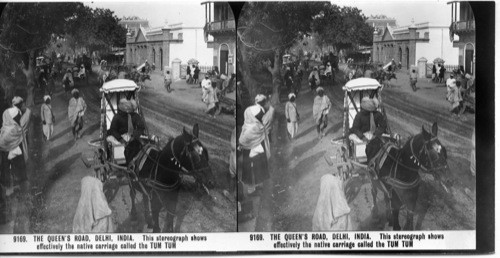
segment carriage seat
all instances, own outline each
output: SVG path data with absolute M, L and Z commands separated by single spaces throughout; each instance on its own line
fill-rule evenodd
M 121 165 L 122 165 L 126 164 L 125 153 L 125 144 L 122 143 L 115 139 L 116 138 L 110 135 L 111 136 L 107 136 L 106 141 L 110 144 L 110 148 L 112 160 L 114 160 L 116 164 Z

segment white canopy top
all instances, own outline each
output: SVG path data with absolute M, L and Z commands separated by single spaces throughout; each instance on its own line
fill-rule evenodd
M 107 93 L 117 92 L 132 91 L 139 89 L 139 87 L 134 81 L 125 79 L 114 79 L 114 80 L 104 83 L 104 84 L 100 90 L 101 91 Z
M 376 80 L 371 78 L 356 78 L 358 79 L 353 79 L 347 82 L 343 88 L 344 91 L 352 91 L 369 90 L 373 90 L 377 89 L 381 87 L 380 83 Z

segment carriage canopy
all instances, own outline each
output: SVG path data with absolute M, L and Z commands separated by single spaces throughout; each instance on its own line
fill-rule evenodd
M 106 94 L 116 92 L 134 91 L 138 89 L 139 89 L 139 87 L 134 81 L 125 79 L 116 79 L 105 83 L 104 84 L 101 88 L 100 91 L 106 93 Z
M 348 91 L 349 92 L 353 91 L 374 90 L 381 88 L 381 85 L 377 80 L 369 78 L 359 78 L 348 81 L 343 88 L 344 91 Z

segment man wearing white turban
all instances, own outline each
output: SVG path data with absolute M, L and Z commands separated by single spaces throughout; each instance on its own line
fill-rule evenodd
M 270 177 L 268 169 L 268 161 L 271 157 L 268 133 L 270 123 L 266 123 L 264 117 L 266 112 L 267 100 L 266 96 L 260 94 L 255 97 L 255 105 L 249 107 L 245 110 L 244 115 L 245 121 L 239 139 L 239 146 L 242 151 L 243 160 L 242 169 L 242 182 L 250 186 L 254 187 L 261 184 Z
M 10 174 L 15 175 L 20 182 L 24 182 L 27 180 L 26 167 L 26 162 L 29 156 L 26 135 L 30 120 L 31 110 L 25 107 L 23 99 L 19 96 L 15 96 L 12 101 L 12 107 L 4 111 L 2 118 L 3 122 L 0 132 L 1 174 L 1 182 L 3 186 L 8 187 L 10 184 Z
M 385 118 L 382 113 L 377 110 L 379 104 L 377 99 L 375 98 L 364 97 L 361 101 L 361 110 L 356 115 L 354 119 L 352 128 L 350 130 L 349 140 L 350 139 L 358 143 L 364 142 L 368 142 L 366 149 L 367 160 L 369 161 L 379 150 L 381 143 L 380 137 L 387 131 L 387 124 Z
M 81 137 L 80 132 L 82 130 L 83 126 L 83 116 L 85 113 L 87 106 L 85 102 L 81 96 L 80 95 L 78 90 L 74 88 L 71 92 L 71 93 L 73 97 L 70 99 L 68 109 L 68 116 L 70 124 L 72 127 L 72 131 L 74 138 L 75 141 L 79 138 Z
M 317 87 L 316 91 L 318 95 L 315 97 L 313 107 L 313 116 L 315 123 L 316 121 L 318 137 L 320 139 L 325 136 L 324 130 L 326 129 L 328 120 L 327 115 L 329 112 L 331 106 L 331 102 L 327 95 L 324 94 L 324 89 L 321 87 Z
M 51 102 L 51 98 L 49 95 L 45 95 L 47 96 L 44 96 L 44 102 L 41 107 L 41 113 L 42 125 L 43 133 L 45 137 L 46 140 L 49 141 L 53 133 L 53 125 L 55 121 L 55 119 L 54 115 L 52 111 Z
M 300 119 L 295 101 L 296 97 L 294 93 L 290 93 L 288 96 L 289 100 L 286 104 L 285 107 L 285 114 L 287 121 L 288 138 L 292 139 L 294 138 L 298 130 L 298 123 Z

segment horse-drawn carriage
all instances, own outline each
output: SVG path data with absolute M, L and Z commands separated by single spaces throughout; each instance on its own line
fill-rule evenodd
M 136 191 L 141 193 L 144 199 L 144 211 L 147 224 L 155 232 L 161 231 L 158 219 L 161 208 L 167 208 L 167 215 L 164 228 L 167 231 L 172 232 L 179 187 L 181 182 L 181 175 L 186 175 L 194 178 L 197 186 L 208 193 L 208 188 L 213 186 L 213 178 L 208 161 L 208 153 L 198 138 L 198 124 L 194 124 L 192 132 L 188 132 L 184 127 L 181 135 L 169 138 L 165 146 L 161 148 L 159 138 L 149 133 L 146 126 L 140 137 L 133 133 L 130 139 L 125 143 L 114 141 L 108 137 L 108 132 L 120 106 L 121 101 L 125 99 L 129 101 L 133 100 L 138 104 L 129 113 L 138 113 L 142 122 L 146 125 L 139 101 L 140 88 L 134 81 L 125 79 L 116 79 L 105 83 L 100 89 L 101 94 L 101 113 L 99 138 L 88 143 L 95 148 L 92 155 L 82 155 L 82 160 L 88 168 L 92 168 L 95 172 L 95 177 L 100 179 L 104 184 L 105 192 L 108 185 L 121 185 L 121 181 L 129 184 L 132 204 L 131 215 L 134 220 L 136 215 L 135 200 Z M 132 120 L 128 114 L 130 124 Z
M 400 230 L 399 219 L 399 211 L 404 208 L 407 212 L 405 230 L 413 230 L 413 214 L 415 210 L 418 194 L 418 187 L 421 181 L 419 171 L 431 174 L 447 192 L 451 181 L 446 181 L 447 186 L 443 181 L 447 176 L 448 170 L 446 149 L 438 140 L 438 130 L 437 123 L 433 123 L 431 131 L 426 130 L 423 125 L 421 133 L 411 137 L 403 144 L 399 135 L 391 132 L 389 125 L 380 138 L 380 145 L 377 153 L 368 161 L 366 151 L 368 143 L 355 141 L 350 136 L 350 129 L 353 125 L 355 117 L 361 110 L 361 103 L 363 98 L 377 99 L 378 105 L 377 109 L 387 122 L 387 118 L 380 93 L 382 87 L 377 80 L 369 78 L 359 78 L 348 81 L 343 88 L 345 92 L 344 101 L 344 108 L 343 133 L 340 139 L 332 139 L 333 153 L 326 153 L 325 158 L 328 164 L 335 167 L 343 180 L 349 180 L 358 176 L 366 176 L 370 178 L 373 200 L 373 215 L 378 215 L 376 198 L 379 190 L 383 191 L 385 199 L 389 226 L 393 226 L 394 230 Z

